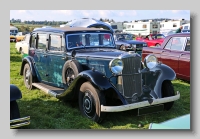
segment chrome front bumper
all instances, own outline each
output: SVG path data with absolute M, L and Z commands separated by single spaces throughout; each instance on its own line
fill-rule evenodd
M 16 119 L 10 120 L 10 129 L 17 128 L 23 126 L 29 125 L 30 123 L 30 116 L 25 117 Z
M 105 106 L 101 105 L 101 111 L 104 112 L 117 112 L 129 110 L 143 107 L 151 106 L 159 104 L 161 104 L 174 101 L 179 99 L 180 98 L 180 94 L 178 90 L 177 92 L 178 93 L 174 96 L 162 98 L 156 99 L 155 98 L 151 104 L 149 101 L 145 101 L 131 104 L 118 106 Z

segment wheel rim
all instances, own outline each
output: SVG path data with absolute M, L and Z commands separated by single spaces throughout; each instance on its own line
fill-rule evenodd
M 75 75 L 74 71 L 70 68 L 69 67 L 66 71 L 66 76 L 65 74 L 67 85 L 68 83 L 68 86 L 71 84 L 75 77 Z
M 90 92 L 88 91 L 86 91 L 84 96 L 83 97 L 83 103 L 82 107 L 83 105 L 83 110 L 86 116 L 90 118 L 94 117 L 96 111 L 95 108 L 94 102 Z
M 31 74 L 29 68 L 27 71 L 26 69 L 25 76 L 25 81 L 28 86 L 30 85 L 30 80 L 31 76 L 30 78 Z

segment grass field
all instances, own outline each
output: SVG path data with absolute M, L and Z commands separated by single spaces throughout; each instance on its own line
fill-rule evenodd
M 29 90 L 25 88 L 23 81 L 23 77 L 19 75 L 20 68 L 22 59 L 22 55 L 16 51 L 15 47 L 15 43 L 10 43 L 10 84 L 14 84 L 19 87 L 22 92 L 23 98 L 17 101 L 21 112 L 21 117 L 26 116 L 31 116 L 31 124 L 22 128 L 25 129 L 148 129 L 149 123 L 153 122 L 155 123 L 159 123 L 169 119 L 177 117 L 186 114 L 190 113 L 190 85 L 189 83 L 178 80 L 173 81 L 175 91 L 180 91 L 181 96 L 179 100 L 175 101 L 174 105 L 171 110 L 141 116 L 137 116 L 137 111 L 133 110 L 122 112 L 112 113 L 108 113 L 106 119 L 102 124 L 98 124 L 82 116 L 79 110 L 77 102 L 71 103 L 59 101 L 59 100 L 53 97 L 46 95 L 45 93 L 38 89 Z

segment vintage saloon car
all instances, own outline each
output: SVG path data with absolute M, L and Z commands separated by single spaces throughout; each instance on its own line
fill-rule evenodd
M 179 33 L 177 34 L 173 34 L 166 37 L 165 40 L 161 46 L 162 47 L 148 48 L 144 48 L 142 52 L 142 60 L 144 60 L 146 56 L 150 54 L 154 54 L 158 59 L 161 62 L 171 67 L 176 73 L 177 78 L 182 79 L 188 81 L 190 81 L 190 33 Z
M 100 123 L 105 118 L 106 112 L 119 112 L 134 109 L 138 109 L 138 114 L 142 114 L 155 111 L 165 110 L 169 110 L 172 106 L 175 100 L 179 99 L 180 95 L 179 91 L 175 92 L 171 81 L 175 79 L 176 75 L 174 71 L 169 67 L 163 64 L 158 64 L 157 59 L 154 55 L 148 55 L 145 59 L 144 65 L 145 63 L 146 68 L 141 69 L 141 56 L 136 53 L 117 50 L 115 44 L 112 32 L 108 30 L 95 28 L 73 27 L 64 27 L 60 28 L 43 28 L 35 30 L 31 33 L 29 55 L 23 58 L 21 68 L 20 74 L 23 75 L 25 85 L 29 90 L 33 87 L 39 88 L 48 94 L 64 101 L 77 100 L 81 113 L 86 117 L 98 123 Z
M 142 50 L 143 47 L 147 47 L 147 43 L 142 41 L 133 40 L 133 36 L 132 34 L 120 33 L 115 33 L 114 36 L 115 42 L 117 49 L 127 51 L 134 51 L 140 54 L 141 54 Z
M 17 101 L 18 100 L 22 98 L 22 94 L 20 90 L 16 85 L 12 84 L 10 84 L 10 128 L 12 129 L 17 128 L 31 124 L 30 123 L 30 116 L 22 117 L 20 117 L 20 113 Z

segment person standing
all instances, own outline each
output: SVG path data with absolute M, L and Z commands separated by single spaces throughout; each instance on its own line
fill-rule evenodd
M 176 31 L 175 33 L 181 33 L 183 27 L 181 25 Z

